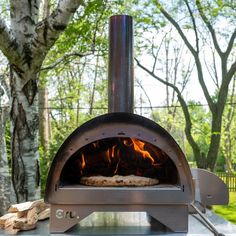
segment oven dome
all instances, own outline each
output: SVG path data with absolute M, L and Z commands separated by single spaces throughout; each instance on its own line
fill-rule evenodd
M 160 150 L 168 156 L 175 167 L 177 171 L 178 181 L 177 181 L 180 187 L 185 189 L 184 191 L 189 193 L 189 196 L 192 196 L 193 188 L 191 172 L 186 159 L 183 153 L 178 145 L 171 135 L 164 129 L 156 123 L 149 119 L 135 114 L 122 112 L 116 113 L 109 113 L 90 120 L 79 127 L 66 139 L 59 149 L 52 163 L 47 180 L 46 191 L 46 199 L 50 201 L 54 191 L 57 191 L 61 184 L 61 177 L 64 167 L 66 168 L 66 163 L 70 163 L 70 159 L 73 159 L 78 151 L 99 140 L 107 140 L 114 141 L 114 138 L 124 139 L 127 138 L 132 138 L 144 141 Z

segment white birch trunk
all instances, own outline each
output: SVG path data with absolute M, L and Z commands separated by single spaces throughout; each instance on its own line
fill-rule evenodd
M 16 71 L 12 70 L 11 77 L 11 86 L 12 106 L 10 115 L 12 124 L 12 177 L 13 185 L 16 195 L 17 202 L 32 200 L 40 197 L 40 182 L 39 165 L 38 142 L 38 110 L 37 89 L 36 80 L 33 75 L 29 74 L 25 76 L 33 76 L 30 78 L 24 78 L 22 81 L 22 74 L 20 79 Z M 25 84 L 28 79 L 29 82 Z

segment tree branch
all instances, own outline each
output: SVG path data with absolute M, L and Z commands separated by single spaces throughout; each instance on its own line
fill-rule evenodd
M 164 40 L 167 36 L 168 33 L 166 33 L 162 39 L 157 49 L 156 48 L 156 53 L 154 53 L 154 43 L 152 43 L 152 53 L 154 60 L 153 66 L 152 68 L 152 72 L 154 72 L 156 67 L 158 56 L 159 53 L 162 45 L 164 41 Z
M 228 91 L 228 87 L 232 77 L 234 74 L 236 70 L 236 62 L 234 62 L 231 66 L 231 67 L 227 72 L 227 60 L 233 46 L 236 35 L 236 29 L 233 33 L 230 38 L 228 46 L 225 52 L 221 50 L 216 37 L 215 31 L 206 15 L 204 13 L 203 8 L 200 2 L 200 0 L 196 0 L 196 4 L 201 17 L 204 23 L 205 23 L 211 34 L 214 46 L 221 59 L 222 79 L 222 83 L 220 87 L 218 99 L 217 103 L 218 107 L 217 106 L 218 113 L 223 113 L 224 107 L 225 102 L 226 102 Z
M 0 17 L 0 49 L 9 61 L 14 64 L 15 63 L 19 60 L 19 56 L 16 49 L 17 49 L 18 46 L 16 40 L 9 29 L 8 28 L 3 20 Z
M 230 53 L 233 47 L 235 38 L 236 38 L 236 28 L 231 36 L 230 40 L 229 41 L 228 46 L 225 52 L 226 56 L 227 58 Z
M 200 2 L 200 0 L 196 0 L 196 4 L 201 17 L 203 21 L 206 25 L 210 32 L 213 40 L 214 45 L 219 55 L 222 56 L 223 54 L 223 53 L 219 46 L 216 36 L 215 31 L 212 26 L 210 22 L 204 13 L 203 8 Z
M 188 9 L 193 25 L 194 33 L 195 33 L 196 43 L 197 52 L 199 52 L 199 41 L 197 29 L 195 18 L 194 19 L 193 13 L 191 9 L 187 0 L 184 0 L 185 3 Z
M 197 52 L 196 51 L 190 43 L 185 35 L 179 25 L 169 14 L 162 6 L 159 1 L 157 1 L 157 5 L 159 9 L 162 13 L 171 23 L 176 29 L 180 35 L 186 45 L 189 49 L 193 55 L 196 55 Z
M 234 75 L 236 71 L 236 60 L 231 66 L 227 73 L 225 78 L 228 82 L 229 83 L 231 79 Z
M 140 86 L 140 87 L 144 93 L 144 95 L 145 95 L 147 99 L 152 113 L 151 114 L 154 120 L 156 120 L 156 119 L 152 105 L 150 97 L 149 98 L 148 94 L 142 84 L 140 80 L 139 82 L 138 78 L 136 81 L 137 81 L 138 86 Z
M 164 84 L 170 87 L 176 91 L 176 93 L 181 95 L 181 93 L 178 88 L 179 87 L 177 87 L 171 83 L 170 83 L 163 79 L 159 77 L 153 72 L 149 70 L 145 67 L 135 58 L 135 60 L 138 66 L 148 73 L 148 74 L 152 76 L 159 81 Z
M 94 54 L 93 53 L 93 52 L 85 54 L 79 53 L 80 52 L 76 52 L 72 53 L 66 54 L 64 56 L 55 61 L 51 64 L 41 68 L 40 71 L 49 70 L 54 68 L 61 63 L 67 59 L 71 57 L 80 57 L 80 58 Z
M 176 94 L 177 92 L 178 99 L 181 105 L 181 107 L 183 111 L 185 119 L 185 133 L 187 138 L 193 149 L 194 154 L 195 152 L 195 157 L 201 158 L 200 151 L 198 145 L 193 138 L 191 131 L 192 127 L 192 124 L 188 107 L 185 101 L 182 96 L 180 91 L 177 86 L 174 85 L 164 80 L 156 75 L 156 74 L 149 70 L 145 67 L 135 58 L 135 61 L 138 63 L 136 64 L 150 75 L 162 83 L 170 87 L 175 90 Z
M 157 5 L 159 9 L 162 13 L 167 19 L 176 29 L 180 35 L 186 45 L 194 57 L 198 72 L 198 78 L 204 94 L 210 109 L 212 112 L 215 108 L 215 107 L 208 90 L 205 83 L 203 76 L 202 68 L 198 53 L 199 52 L 195 50 L 186 37 L 179 25 L 165 10 L 162 6 L 159 1 L 157 1 Z
M 53 46 L 56 41 L 59 37 L 61 33 L 65 30 L 71 18 L 74 14 L 80 5 L 82 5 L 82 0 L 60 0 L 56 9 L 52 12 L 50 16 L 46 18 L 42 21 L 37 24 L 36 28 L 37 36 L 34 40 L 33 44 L 34 44 L 36 49 L 37 48 L 44 53 Z

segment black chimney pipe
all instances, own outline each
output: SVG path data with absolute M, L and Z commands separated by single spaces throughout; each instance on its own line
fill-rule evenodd
M 134 101 L 134 96 L 133 61 L 133 21 L 131 16 L 125 15 L 115 15 L 110 17 L 109 40 L 109 58 L 108 81 L 108 112 L 126 112 L 133 113 Z

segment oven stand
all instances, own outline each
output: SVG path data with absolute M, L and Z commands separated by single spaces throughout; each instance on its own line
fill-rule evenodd
M 51 204 L 50 229 L 50 233 L 61 233 L 65 232 L 77 224 L 82 220 L 94 212 L 145 212 L 164 225 L 174 232 L 188 232 L 188 205 L 182 204 L 160 204 L 162 205 L 148 204 L 143 205 L 135 204 L 128 205 L 122 204 L 118 204 L 106 205 L 100 204 L 96 205 L 90 204 L 85 204 L 81 205 L 77 204 Z

